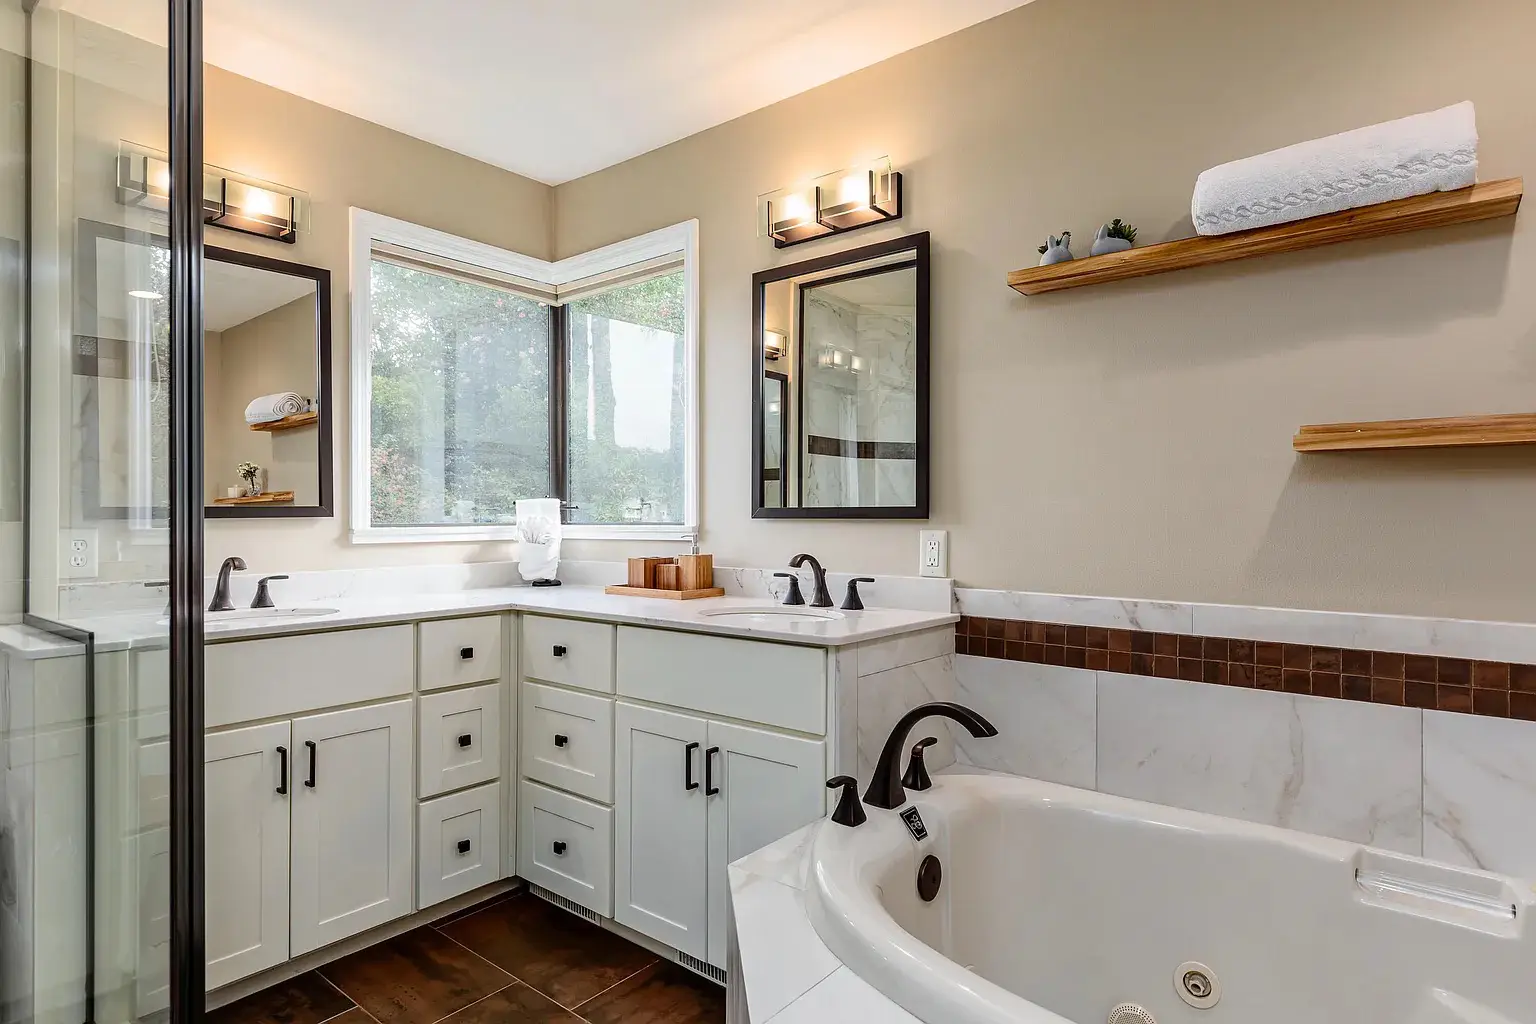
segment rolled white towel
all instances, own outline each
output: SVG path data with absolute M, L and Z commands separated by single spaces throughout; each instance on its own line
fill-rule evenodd
M 285 392 L 258 397 L 250 402 L 245 411 L 245 418 L 248 424 L 269 422 L 308 411 L 309 403 L 307 399 L 295 392 Z
M 1471 186 L 1477 180 L 1478 140 L 1473 103 L 1464 103 L 1299 144 L 1214 167 L 1198 175 L 1191 208 L 1195 228 L 1200 235 L 1217 235 L 1268 226 L 1438 191 L 1448 191 Z

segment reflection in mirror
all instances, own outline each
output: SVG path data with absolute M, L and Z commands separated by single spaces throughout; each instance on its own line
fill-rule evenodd
M 332 515 L 329 275 L 328 271 L 233 250 L 207 247 L 205 269 L 204 475 L 208 517 L 322 517 Z M 169 256 L 163 237 L 83 220 L 80 224 L 80 333 L 75 340 L 73 379 L 76 407 L 81 410 L 81 460 L 75 485 L 89 516 L 127 520 L 141 528 L 163 526 L 167 516 L 169 285 Z M 243 479 L 238 469 L 243 463 L 258 468 Z
M 920 234 L 764 272 L 755 276 L 758 387 L 754 395 L 754 514 L 758 517 L 837 518 L 926 518 L 928 513 L 927 235 Z

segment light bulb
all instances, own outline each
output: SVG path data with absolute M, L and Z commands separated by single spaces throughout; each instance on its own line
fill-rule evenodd
M 807 196 L 803 193 L 791 193 L 784 198 L 784 204 L 785 220 L 797 223 L 803 223 L 811 220 L 814 214 Z
M 838 189 L 839 206 L 853 205 L 861 207 L 868 205 L 867 176 L 858 174 L 854 174 L 845 177 L 840 181 Z

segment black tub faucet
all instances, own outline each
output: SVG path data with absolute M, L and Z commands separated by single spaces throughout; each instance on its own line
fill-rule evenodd
M 983 717 L 970 709 L 953 702 L 932 702 L 920 705 L 903 715 L 893 728 L 883 748 L 871 782 L 865 794 L 864 802 L 873 808 L 894 809 L 905 803 L 906 795 L 902 780 L 900 759 L 910 731 L 922 719 L 932 716 L 946 717 L 965 726 L 973 737 L 989 737 L 998 735 L 997 729 Z
M 234 610 L 229 591 L 231 571 L 245 571 L 247 566 L 243 559 L 234 555 L 224 560 L 219 571 L 215 591 L 207 610 L 211 612 Z
M 817 608 L 831 608 L 833 603 L 826 585 L 826 573 L 819 561 L 813 556 L 807 553 L 801 553 L 793 557 L 788 564 L 790 568 L 798 569 L 805 565 L 809 565 L 813 574 L 814 584 L 814 595 L 810 603 L 810 607 Z

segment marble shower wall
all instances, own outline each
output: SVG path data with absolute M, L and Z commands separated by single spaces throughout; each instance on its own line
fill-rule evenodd
M 995 739 L 954 738 L 958 763 L 1354 841 L 1462 866 L 1476 867 L 1536 881 L 1536 723 L 1531 722 L 986 658 L 956 656 L 953 675 L 955 699 L 991 719 L 1001 732 Z

